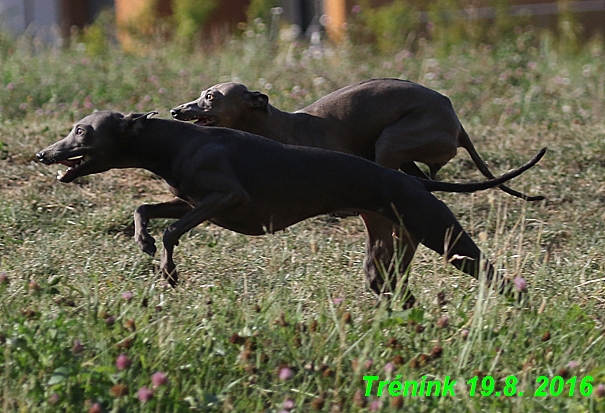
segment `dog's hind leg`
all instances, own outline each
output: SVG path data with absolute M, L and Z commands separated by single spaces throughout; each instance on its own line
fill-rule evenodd
M 408 115 L 384 129 L 375 144 L 375 162 L 391 169 L 401 169 L 409 173 L 410 163 L 415 161 L 427 164 L 431 169 L 431 179 L 439 168 L 451 160 L 457 154 L 457 131 L 452 128 L 451 132 L 442 127 L 437 131 L 427 127 L 422 121 L 415 122 L 413 117 Z M 419 176 L 416 172 L 411 175 Z
M 418 177 L 424 179 L 431 179 L 430 177 L 417 166 L 415 162 L 406 162 L 401 165 L 399 169 L 405 173 L 412 176 Z
M 495 272 L 493 267 L 472 239 L 464 230 L 451 211 L 446 205 L 431 194 L 421 191 L 410 190 L 394 203 L 398 212 L 394 211 L 393 221 L 400 220 L 410 233 L 424 245 L 443 256 L 446 260 L 457 268 L 479 280 L 480 274 L 484 271 L 486 281 L 500 293 L 504 293 L 507 288 L 505 281 L 501 280 L 494 281 Z M 411 198 L 415 202 L 410 202 Z
M 377 294 L 394 294 L 397 289 L 397 283 L 401 279 L 401 291 L 405 300 L 404 308 L 411 308 L 415 302 L 415 298 L 408 287 L 407 274 L 418 244 L 404 228 L 397 225 L 393 225 L 392 221 L 378 215 L 365 213 L 361 215 L 367 230 L 366 235 L 365 255 L 363 264 L 366 277 L 371 289 Z

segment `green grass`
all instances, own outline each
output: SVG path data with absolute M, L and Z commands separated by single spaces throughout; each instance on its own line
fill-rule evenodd
M 403 411 L 605 412 L 604 398 L 583 395 L 535 397 L 538 376 L 594 377 L 594 388 L 605 383 L 604 280 L 605 69 L 603 43 L 593 42 L 576 55 L 562 55 L 545 38 L 529 30 L 494 47 L 458 45 L 445 57 L 429 42 L 419 50 L 379 56 L 357 45 L 310 47 L 303 43 L 270 42 L 264 34 L 251 31 L 250 36 L 231 40 L 220 50 L 185 53 L 172 44 L 155 44 L 137 54 L 126 54 L 113 47 L 97 57 L 78 45 L 58 53 L 23 40 L 2 43 L 0 54 L 0 269 L 9 279 L 0 286 L 0 399 L 1 411 L 64 411 L 167 412 L 195 411 L 278 412 L 292 399 L 294 412 L 321 411 L 337 412 L 396 411 L 399 401 L 386 394 L 364 398 L 364 375 L 376 375 L 383 379 L 415 380 L 450 377 L 457 381 L 454 397 L 403 397 Z M 160 110 L 160 116 L 168 117 L 168 108 L 192 99 L 211 84 L 234 79 L 269 94 L 273 105 L 289 110 L 298 109 L 340 86 L 368 77 L 399 77 L 417 81 L 448 95 L 480 153 L 496 173 L 519 165 L 544 145 L 550 149 L 540 164 L 510 184 L 519 190 L 547 196 L 546 202 L 528 204 L 495 190 L 470 195 L 439 194 L 490 258 L 508 277 L 521 276 L 528 281 L 529 298 L 521 307 L 489 292 L 483 285 L 447 265 L 431 251 L 420 248 L 411 270 L 411 284 L 420 304 L 408 312 L 378 303 L 365 284 L 362 268 L 364 229 L 358 217 L 335 221 L 319 216 L 274 235 L 250 238 L 205 223 L 182 238 L 175 257 L 183 282 L 172 290 L 157 278 L 158 259 L 146 256 L 134 245 L 132 213 L 138 204 L 171 199 L 163 182 L 143 170 L 112 171 L 64 186 L 55 180 L 56 169 L 37 163 L 33 154 L 66 134 L 74 121 L 99 108 L 126 111 Z M 492 375 L 497 390 L 503 390 L 508 375 L 515 375 L 524 397 L 469 396 L 468 379 Z M 443 181 L 481 180 L 467 154 L 462 153 L 439 173 Z M 142 386 L 154 390 L 153 399 L 143 405 L 136 396 Z M 168 382 L 154 389 L 151 378 L 155 372 L 167 373 Z M 154 222 L 151 233 L 158 238 L 168 221 Z M 115 363 L 121 353 L 132 363 L 121 371 Z M 293 376 L 280 380 L 280 370 L 288 367 Z M 448 303 L 436 302 L 441 292 Z

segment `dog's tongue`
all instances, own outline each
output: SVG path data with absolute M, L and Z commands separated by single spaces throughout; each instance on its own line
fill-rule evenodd
M 82 161 L 83 157 L 82 155 L 78 155 L 80 156 L 76 156 L 57 162 L 60 164 L 67 166 L 71 168 L 77 165 Z
M 79 160 L 71 160 L 67 159 L 69 160 L 64 160 L 57 163 L 70 167 L 73 167 L 78 164 Z

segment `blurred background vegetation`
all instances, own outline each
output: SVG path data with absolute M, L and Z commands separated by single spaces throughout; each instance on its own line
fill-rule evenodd
M 504 0 L 483 3 L 446 0 L 431 2 L 396 0 L 373 8 L 368 0 L 361 0 L 347 10 L 342 41 L 332 41 L 326 32 L 330 18 L 311 21 L 306 32 L 289 22 L 283 9 L 270 0 L 251 0 L 246 10 L 247 22 L 213 27 L 210 22 L 220 3 L 206 0 L 173 0 L 169 14 L 158 9 L 157 1 L 144 2 L 131 18 L 122 17 L 118 24 L 111 9 L 100 13 L 94 23 L 79 30 L 71 30 L 69 39 L 59 48 L 27 34 L 16 39 L 0 31 L 1 86 L 5 91 L 0 97 L 0 116 L 7 118 L 24 116 L 32 109 L 46 113 L 78 109 L 86 99 L 86 109 L 118 104 L 124 110 L 177 101 L 210 83 L 234 79 L 246 82 L 252 88 L 264 88 L 267 83 L 289 85 L 294 93 L 271 98 L 291 109 L 309 103 L 323 94 L 356 79 L 367 77 L 390 76 L 414 80 L 445 93 L 458 102 L 458 111 L 473 113 L 475 108 L 487 104 L 489 122 L 501 122 L 505 119 L 556 118 L 570 119 L 572 110 L 582 122 L 602 116 L 600 105 L 581 106 L 574 98 L 588 94 L 599 100 L 602 94 L 603 52 L 603 32 L 584 29 L 576 13 L 570 13 L 564 1 L 546 26 L 535 25 L 524 14 L 511 15 L 511 6 Z M 96 71 L 109 74 L 92 80 L 90 73 Z M 118 75 L 122 88 L 111 87 L 117 80 Z M 544 76 L 554 79 L 545 85 L 542 81 Z M 70 82 L 59 82 L 68 73 Z

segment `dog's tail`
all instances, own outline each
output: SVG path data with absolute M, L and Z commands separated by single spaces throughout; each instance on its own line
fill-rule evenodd
M 432 192 L 436 191 L 449 192 L 473 192 L 492 188 L 498 186 L 503 189 L 502 184 L 507 181 L 518 176 L 536 164 L 544 155 L 547 149 L 546 147 L 538 152 L 531 160 L 520 167 L 514 170 L 504 174 L 496 178 L 492 174 L 492 179 L 481 182 L 465 183 L 452 183 L 420 179 L 427 190 Z M 531 201 L 536 199 L 527 199 Z
M 459 146 L 466 149 L 474 163 L 482 174 L 486 177 L 491 180 L 495 179 L 495 177 L 490 170 L 475 148 L 467 132 L 462 127 L 459 137 Z M 527 201 L 537 201 L 545 199 L 544 196 L 529 196 L 513 189 L 505 185 L 499 185 L 499 188 L 503 191 L 509 194 Z

